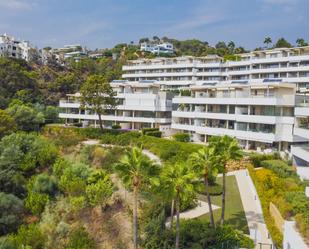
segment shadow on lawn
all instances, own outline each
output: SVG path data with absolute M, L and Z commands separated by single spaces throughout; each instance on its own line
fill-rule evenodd
M 239 212 L 233 214 L 226 220 L 226 224 L 228 224 L 237 229 L 242 231 L 247 234 L 249 234 L 249 229 L 247 223 L 247 221 L 245 215 L 243 211 L 239 211 Z

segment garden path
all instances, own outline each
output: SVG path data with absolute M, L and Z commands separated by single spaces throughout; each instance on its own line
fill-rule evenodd
M 270 246 L 266 247 L 265 246 L 273 244 L 271 239 L 269 237 L 269 233 L 264 220 L 260 201 L 254 185 L 252 180 L 247 170 L 240 170 L 231 172 L 227 174 L 232 174 L 236 176 L 236 178 L 242 202 L 249 228 L 250 232 L 250 238 L 254 240 L 256 245 L 256 248 L 260 248 L 260 244 L 265 245 L 264 247 L 262 246 L 261 248 L 270 248 Z

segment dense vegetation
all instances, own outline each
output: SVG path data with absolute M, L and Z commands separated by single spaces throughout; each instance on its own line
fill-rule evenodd
M 304 238 L 309 238 L 309 222 L 308 215 L 309 201 L 305 194 L 305 190 L 306 182 L 301 182 L 294 170 L 282 160 L 275 160 L 276 156 L 270 155 L 262 157 L 263 156 L 252 155 L 253 161 L 260 166 L 264 166 L 262 169 L 254 170 L 253 165 L 248 168 L 255 185 L 261 201 L 264 217 L 270 233 L 278 248 L 281 248 L 282 242 L 282 236 L 275 224 L 273 219 L 270 214 L 269 207 L 271 202 L 276 205 L 284 219 L 288 220 L 295 219 L 298 228 Z M 257 158 L 261 158 L 260 162 Z

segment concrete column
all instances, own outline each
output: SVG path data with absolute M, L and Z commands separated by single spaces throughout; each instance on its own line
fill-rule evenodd
M 278 151 L 282 151 L 282 142 L 280 140 L 278 143 Z
M 245 149 L 248 150 L 249 150 L 249 140 L 246 140 L 246 144 Z

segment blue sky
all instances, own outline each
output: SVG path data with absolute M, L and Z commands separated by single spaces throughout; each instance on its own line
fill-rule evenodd
M 8 33 L 20 38 L 29 40 L 39 47 L 50 46 L 61 46 L 65 44 L 79 43 L 91 48 L 98 48 L 111 47 L 118 43 L 136 41 L 141 37 L 164 36 L 179 39 L 185 39 L 196 38 L 214 44 L 220 40 L 228 41 L 232 40 L 237 44 L 250 49 L 263 45 L 264 36 L 271 36 L 274 40 L 280 37 L 284 37 L 294 43 L 297 37 L 302 37 L 309 42 L 309 0 L 0 0 L 0 33 Z

